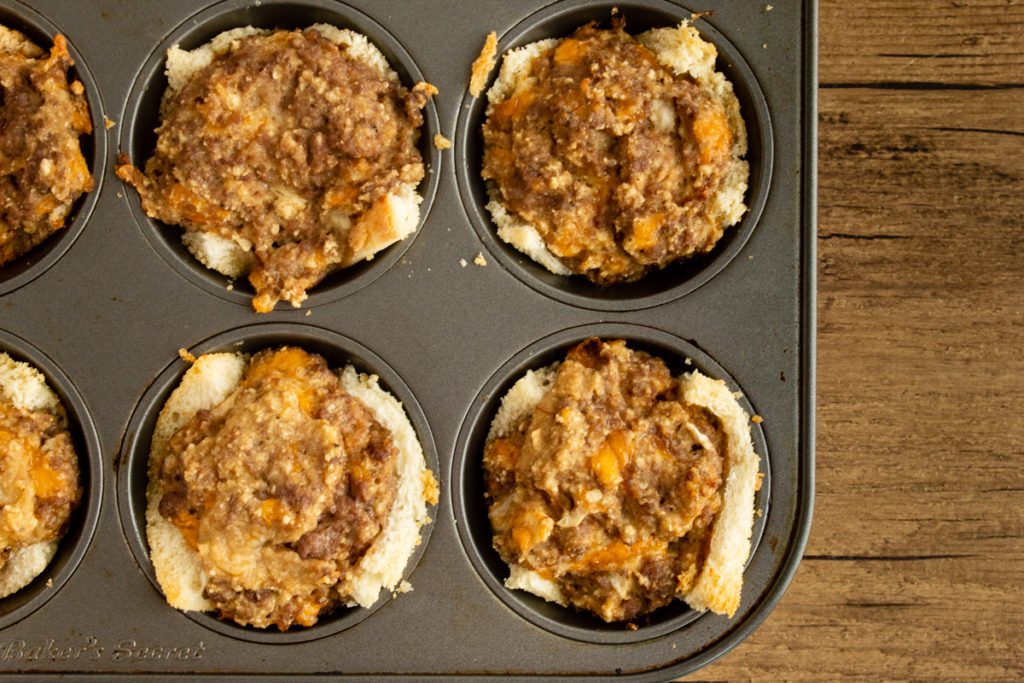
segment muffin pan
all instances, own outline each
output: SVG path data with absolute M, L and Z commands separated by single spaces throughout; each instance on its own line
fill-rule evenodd
M 620 677 L 659 681 L 688 673 L 726 653 L 768 617 L 795 571 L 808 530 L 813 496 L 816 3 L 672 2 L 668 0 L 444 3 L 355 0 L 252 0 L 110 3 L 99 0 L 0 0 L 0 23 L 21 30 L 46 49 L 57 31 L 66 37 L 91 107 L 94 132 L 83 144 L 98 187 L 79 201 L 65 230 L 25 258 L 0 269 L 0 349 L 39 367 L 67 407 L 81 460 L 85 495 L 53 563 L 32 585 L 0 602 L 0 674 L 56 673 L 400 676 L 503 675 Z M 405 405 L 442 492 L 406 572 L 412 592 L 383 595 L 371 609 L 343 609 L 310 628 L 259 631 L 168 607 L 155 582 L 143 531 L 146 460 L 155 414 L 186 368 L 177 351 L 253 350 L 288 343 L 322 353 L 335 368 L 348 363 L 373 374 Z M 725 381 L 764 422 L 750 425 L 763 476 L 741 606 L 732 620 L 673 604 L 628 627 L 608 624 L 503 587 L 506 571 L 490 546 L 479 457 L 486 427 L 502 393 L 524 370 L 546 365 L 576 342 L 593 335 L 621 339 L 660 356 L 678 373 L 692 367 Z M 135 193 L 111 171 L 119 151 L 142 165 L 153 147 L 167 46 L 192 47 L 235 25 L 300 28 L 320 21 L 360 31 L 382 50 L 407 86 L 425 79 L 440 89 L 426 109 L 421 149 L 427 167 L 419 231 L 366 263 L 333 275 L 313 289 L 301 310 L 282 303 L 269 315 L 251 312 L 251 288 L 202 268 L 180 244 L 179 229 L 146 218 Z M 551 275 L 497 239 L 483 205 L 479 129 L 486 103 L 467 94 L 470 67 L 489 31 L 497 31 L 500 52 L 540 38 L 562 36 L 589 20 L 607 20 L 617 7 L 634 33 L 714 9 L 694 24 L 719 50 L 718 66 L 735 84 L 750 136 L 749 212 L 708 256 L 673 267 L 637 284 L 603 289 Z M 454 143 L 442 152 L 432 142 L 438 132 Z

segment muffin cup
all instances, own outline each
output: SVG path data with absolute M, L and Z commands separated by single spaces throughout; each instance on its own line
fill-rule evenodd
M 509 390 L 527 371 L 542 368 L 563 359 L 570 348 L 587 338 L 624 339 L 631 349 L 645 351 L 663 359 L 675 377 L 695 369 L 712 378 L 725 380 L 734 391 L 739 388 L 737 382 L 709 356 L 691 343 L 655 328 L 623 323 L 602 323 L 569 328 L 543 338 L 523 349 L 498 369 L 481 390 L 482 401 L 475 402 L 466 417 L 459 435 L 450 478 L 455 520 L 464 548 L 480 577 L 504 604 L 534 625 L 566 638 L 601 644 L 629 644 L 653 639 L 686 627 L 704 616 L 679 599 L 631 622 L 608 623 L 589 613 L 558 605 L 521 590 L 510 590 L 504 584 L 510 570 L 492 546 L 493 533 L 488 517 L 482 459 L 488 431 L 503 398 Z M 766 441 L 760 425 L 752 422 L 750 426 L 754 449 L 760 458 L 761 486 L 755 496 L 755 515 L 747 566 L 756 552 L 768 518 L 771 481 Z M 749 416 L 756 414 L 748 399 L 742 395 L 736 399 Z M 751 590 L 745 585 L 740 614 L 749 607 Z
M 67 42 L 68 51 L 75 64 L 67 72 L 68 83 L 78 80 L 84 85 L 93 132 L 79 138 L 81 150 L 95 183 L 92 191 L 85 193 L 75 201 L 65 221 L 65 226 L 21 257 L 0 266 L 0 297 L 31 282 L 49 269 L 68 251 L 84 230 L 99 197 L 106 166 L 106 133 L 104 112 L 99 90 L 85 61 L 75 46 L 74 35 L 56 26 L 36 11 L 10 0 L 0 0 L 0 24 L 21 32 L 45 51 L 49 51 L 57 34 L 63 35 Z
M 103 487 L 103 467 L 97 431 L 87 406 L 75 386 L 55 362 L 30 343 L 10 333 L 0 330 L 0 349 L 16 361 L 26 362 L 43 374 L 49 387 L 57 394 L 67 414 L 69 431 L 79 463 L 79 483 L 83 492 L 79 505 L 71 514 L 67 531 L 59 541 L 56 553 L 46 568 L 27 585 L 18 591 L 0 599 L 0 629 L 8 627 L 39 609 L 61 589 L 78 567 L 92 540 L 99 516 Z
M 718 48 L 717 67 L 733 84 L 747 128 L 750 171 L 746 201 L 748 209 L 738 224 L 728 228 L 711 252 L 683 260 L 651 273 L 636 282 L 600 286 L 579 275 L 555 275 L 497 236 L 497 228 L 485 207 L 489 200 L 486 185 L 481 177 L 483 146 L 481 131 L 487 108 L 486 90 L 492 86 L 500 70 L 501 58 L 510 50 L 542 39 L 567 37 L 578 27 L 595 20 L 604 26 L 613 15 L 625 17 L 627 33 L 635 35 L 652 28 L 676 26 L 693 15 L 682 7 L 660 0 L 633 0 L 623 3 L 564 0 L 536 12 L 505 31 L 498 39 L 498 62 L 489 77 L 485 91 L 477 99 L 465 94 L 456 129 L 458 186 L 466 212 L 481 241 L 509 272 L 537 291 L 556 300 L 583 308 L 608 311 L 638 310 L 666 303 L 695 290 L 728 265 L 744 246 L 758 222 L 768 195 L 773 161 L 772 131 L 768 106 L 752 70 L 737 49 L 706 20 L 698 18 L 693 23 L 703 38 Z
M 383 54 L 404 85 L 409 88 L 425 79 L 416 63 L 398 40 L 369 16 L 345 4 L 328 0 L 306 0 L 302 2 L 271 2 L 254 3 L 249 0 L 226 0 L 196 14 L 170 32 L 151 54 L 136 77 L 124 110 L 120 148 L 137 168 L 143 169 L 156 146 L 160 103 L 168 83 L 164 72 L 167 50 L 176 45 L 187 51 L 201 46 L 223 31 L 246 26 L 268 29 L 302 29 L 316 23 L 325 23 L 365 35 Z M 417 231 L 368 259 L 331 273 L 309 290 L 302 308 L 310 308 L 348 296 L 368 286 L 398 261 L 416 238 L 428 215 L 437 189 L 441 155 L 431 141 L 439 129 L 436 107 L 432 98 L 423 109 L 424 123 L 418 143 L 426 174 L 416 190 L 423 197 Z M 203 265 L 182 243 L 183 228 L 161 222 L 146 215 L 136 190 L 125 184 L 123 193 L 140 228 L 152 246 L 168 265 L 186 279 L 203 290 L 229 301 L 250 307 L 255 292 L 245 276 L 233 279 Z M 277 308 L 291 307 L 286 301 Z
M 214 336 L 189 349 L 194 356 L 217 352 L 240 352 L 251 354 L 263 349 L 291 345 L 323 356 L 331 369 L 338 370 L 351 363 L 360 373 L 378 375 L 381 387 L 401 401 L 422 445 L 427 467 L 436 474 L 438 470 L 437 454 L 425 416 L 407 385 L 379 356 L 357 342 L 334 332 L 306 325 L 269 323 L 241 327 Z M 168 397 L 178 385 L 189 364 L 178 358 L 171 362 L 145 391 L 130 421 L 123 442 L 118 473 L 118 506 L 122 527 L 136 561 L 155 589 L 162 593 L 151 561 L 146 532 L 146 495 L 150 446 L 156 420 Z M 392 597 L 387 590 L 382 590 L 379 599 L 369 608 L 343 606 L 323 616 L 311 627 L 295 626 L 283 632 L 273 628 L 261 629 L 219 619 L 207 612 L 183 612 L 193 621 L 215 632 L 242 640 L 263 643 L 299 643 L 325 637 L 355 626 L 389 601 Z M 433 527 L 432 521 L 420 529 L 420 541 L 407 563 L 402 580 L 409 579 L 425 549 Z

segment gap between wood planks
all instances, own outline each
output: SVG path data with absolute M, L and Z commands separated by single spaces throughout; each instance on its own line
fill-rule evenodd
M 880 82 L 819 82 L 819 89 L 861 89 L 884 90 L 923 90 L 946 91 L 974 91 L 1011 90 L 1024 88 L 1024 83 L 997 83 L 993 84 L 971 83 L 947 83 L 927 81 L 884 81 Z
M 927 561 L 949 559 L 969 559 L 978 557 L 978 555 L 972 554 L 925 554 L 922 555 L 804 555 L 801 561 Z

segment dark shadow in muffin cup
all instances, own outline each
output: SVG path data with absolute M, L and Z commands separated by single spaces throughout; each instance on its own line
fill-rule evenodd
M 240 327 L 211 337 L 188 350 L 195 356 L 217 352 L 240 352 L 251 354 L 263 349 L 291 345 L 321 355 L 333 370 L 340 370 L 351 363 L 358 372 L 379 376 L 379 386 L 400 401 L 415 431 L 423 451 L 426 465 L 440 480 L 436 447 L 424 413 L 410 389 L 396 372 L 381 358 L 360 343 L 331 331 L 307 325 L 284 323 L 268 323 Z M 185 361 L 176 358 L 161 372 L 143 394 L 127 426 L 120 453 L 117 484 L 118 510 L 123 530 L 136 561 L 157 592 L 162 594 L 150 557 L 146 531 L 146 495 L 150 446 L 155 424 L 161 409 L 189 366 Z M 385 588 L 376 602 L 369 608 L 342 606 L 318 619 L 311 627 L 294 626 L 283 632 L 273 627 L 262 629 L 219 619 L 212 613 L 188 611 L 183 613 L 195 622 L 218 633 L 245 641 L 278 644 L 306 642 L 332 635 L 355 626 L 391 600 L 391 593 Z M 402 579 L 408 580 L 418 564 L 431 535 L 433 520 L 420 529 L 420 541 L 407 562 Z M 436 513 L 431 509 L 429 517 L 436 520 Z
M 738 224 L 726 229 L 721 239 L 709 253 L 685 259 L 648 274 L 637 282 L 600 286 L 579 275 L 564 276 L 554 274 L 501 239 L 486 207 L 489 200 L 486 185 L 481 177 L 483 146 L 481 130 L 487 107 L 486 91 L 497 80 L 502 58 L 508 51 L 543 39 L 566 37 L 579 27 L 593 20 L 606 27 L 615 7 L 626 20 L 625 30 L 633 36 L 651 28 L 672 27 L 691 17 L 692 12 L 663 0 L 632 0 L 625 2 L 590 2 L 586 0 L 567 0 L 550 5 L 526 18 L 498 37 L 498 63 L 491 73 L 484 92 L 477 99 L 465 94 L 456 129 L 457 181 L 464 208 L 481 241 L 506 269 L 533 289 L 558 301 L 588 309 L 614 311 L 638 310 L 666 303 L 694 291 L 723 269 L 743 248 L 758 222 L 769 192 L 773 155 L 771 123 L 767 103 L 754 74 L 739 51 L 722 34 L 702 18 L 692 22 L 703 38 L 718 48 L 716 67 L 733 85 L 747 129 L 750 175 L 745 199 L 748 209 Z
M 226 0 L 196 14 L 177 27 L 160 43 L 142 66 L 127 99 L 119 151 L 128 155 L 132 163 L 142 171 L 156 146 L 160 102 L 168 84 L 165 71 L 166 51 L 175 44 L 188 51 L 203 45 L 222 32 L 239 27 L 252 26 L 264 29 L 302 29 L 316 23 L 324 23 L 363 34 L 380 50 L 403 84 L 410 89 L 425 78 L 411 56 L 397 39 L 371 17 L 349 6 L 328 0 L 307 0 L 303 2 L 272 2 L 254 3 L 250 0 Z M 440 130 L 435 102 L 430 98 L 423 110 L 424 121 L 418 145 L 426 173 L 416 190 L 422 197 L 419 222 L 414 233 L 376 254 L 373 258 L 333 272 L 309 290 L 302 307 L 308 308 L 338 300 L 368 286 L 397 262 L 416 238 L 427 217 L 436 193 L 440 172 L 441 154 L 432 143 L 433 135 Z M 146 216 L 136 190 L 125 183 L 123 192 L 137 223 L 157 253 L 177 272 L 199 288 L 229 301 L 250 306 L 255 293 L 246 276 L 233 279 L 203 265 L 182 243 L 183 229 Z M 277 308 L 292 308 L 288 302 L 279 302 Z
M 482 458 L 489 428 L 505 394 L 527 371 L 542 368 L 563 359 L 572 346 L 590 337 L 598 337 L 605 340 L 624 339 L 631 349 L 645 351 L 663 359 L 675 377 L 695 369 L 712 378 L 723 379 L 734 392 L 740 386 L 722 367 L 692 343 L 655 328 L 625 323 L 599 323 L 569 328 L 539 340 L 519 352 L 497 370 L 480 391 L 481 401 L 474 402 L 461 427 L 454 456 L 450 481 L 454 514 L 461 541 L 473 565 L 485 583 L 504 604 L 529 622 L 554 634 L 581 641 L 603 644 L 630 644 L 657 638 L 687 626 L 703 616 L 679 599 L 631 622 L 635 629 L 625 623 L 608 623 L 589 613 L 556 604 L 521 590 L 511 590 L 504 585 L 510 570 L 492 545 L 493 535 L 488 516 Z M 760 458 L 761 486 L 755 496 L 755 513 L 747 567 L 756 552 L 768 518 L 771 481 L 766 441 L 760 425 L 752 422 L 750 426 L 754 450 Z M 756 413 L 744 395 L 737 401 L 750 416 Z M 751 603 L 750 591 L 745 588 L 741 609 Z
M 72 512 L 67 531 L 59 541 L 56 553 L 45 569 L 27 585 L 15 593 L 0 599 L 0 629 L 8 627 L 39 609 L 60 590 L 77 568 L 85 554 L 93 537 L 99 516 L 103 486 L 102 478 L 103 470 L 99 440 L 95 425 L 84 401 L 75 386 L 58 365 L 32 344 L 10 333 L 0 330 L 0 349 L 16 361 L 27 362 L 43 374 L 49 387 L 56 393 L 67 413 L 69 431 L 79 463 L 82 498 L 77 508 Z
M 48 54 L 58 33 L 65 37 L 69 53 L 75 64 L 67 71 L 68 83 L 78 80 L 83 84 L 89 108 L 93 133 L 79 137 L 81 150 L 94 181 L 94 189 L 82 195 L 74 202 L 63 227 L 24 255 L 0 266 L 0 296 L 11 292 L 31 282 L 50 268 L 67 252 L 82 233 L 99 197 L 106 161 L 106 137 L 105 120 L 99 90 L 83 58 L 74 45 L 74 36 L 60 29 L 35 11 L 16 3 L 11 6 L 0 0 L 0 24 L 21 32 Z

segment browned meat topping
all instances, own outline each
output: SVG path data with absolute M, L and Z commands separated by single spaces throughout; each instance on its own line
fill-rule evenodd
M 252 358 L 240 385 L 230 396 L 211 410 L 201 410 L 172 437 L 160 476 L 160 513 L 175 524 L 198 553 L 208 581 L 204 594 L 226 618 L 260 627 L 275 624 L 283 630 L 294 624 L 313 625 L 321 614 L 348 600 L 338 587 L 378 535 L 391 511 L 397 487 L 397 452 L 391 435 L 358 400 L 346 393 L 321 357 L 288 347 L 261 352 Z
M 281 298 L 296 305 L 331 271 L 352 264 L 352 248 L 346 238 L 355 220 L 403 183 L 418 184 L 425 172 L 416 143 L 423 120 L 421 109 L 436 90 L 424 82 L 409 90 L 387 79 L 312 28 L 305 31 L 279 31 L 240 39 L 163 101 L 156 149 L 142 173 L 122 155 L 116 174 L 137 189 L 147 214 L 164 222 L 229 238 L 240 238 L 252 244 L 257 262 L 248 276 L 257 293 L 254 308 L 268 312 Z
M 711 527 L 722 502 L 724 436 L 715 417 L 703 409 L 683 404 L 678 385 L 661 359 L 628 349 L 624 342 L 590 339 L 573 348 L 558 368 L 556 379 L 531 416 L 522 421 L 511 434 L 488 442 L 484 455 L 490 518 L 494 531 L 494 546 L 506 563 L 522 566 L 557 584 L 564 597 L 577 608 L 591 611 L 607 621 L 628 620 L 658 608 L 691 588 L 706 557 Z
M 708 212 L 709 204 L 731 163 L 732 136 L 723 107 L 707 97 L 689 76 L 674 76 L 649 50 L 623 31 L 621 22 L 606 31 L 589 24 L 532 61 L 526 79 L 531 85 L 492 107 L 482 131 L 485 145 L 482 175 L 505 208 L 536 228 L 550 251 L 570 270 L 600 284 L 633 281 L 678 259 L 710 250 L 722 234 L 721 222 Z
M 0 570 L 5 566 L 13 551 L 39 543 L 59 539 L 66 529 L 71 513 L 81 498 L 78 463 L 71 439 L 63 420 L 47 412 L 24 410 L 0 399 Z
M 68 82 L 66 73 L 73 64 L 63 36 L 56 35 L 49 56 L 19 33 L 0 26 L 0 265 L 23 255 L 62 227 L 76 199 L 93 188 L 94 183 L 79 145 L 79 137 L 93 131 L 82 84 L 78 81 Z

